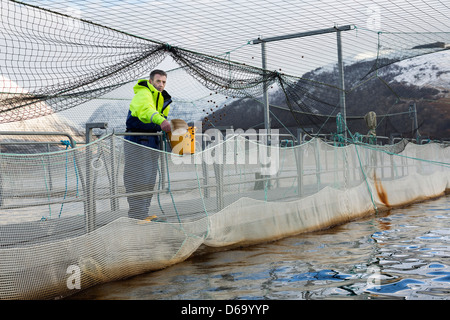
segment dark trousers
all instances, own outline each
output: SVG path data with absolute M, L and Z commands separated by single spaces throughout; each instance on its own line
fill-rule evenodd
M 124 169 L 124 185 L 127 193 L 131 193 L 127 198 L 129 206 L 128 217 L 136 219 L 144 219 L 150 215 L 149 210 L 153 194 L 132 195 L 133 193 L 153 191 L 155 186 L 158 169 L 158 164 L 159 152 L 153 149 L 159 149 L 159 138 L 156 136 L 126 136 L 126 140 L 141 144 L 137 145 L 129 143 L 124 143 L 125 166 Z M 149 148 L 141 147 L 144 146 Z

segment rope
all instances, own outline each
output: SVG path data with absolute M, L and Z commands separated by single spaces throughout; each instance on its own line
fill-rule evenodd
M 65 172 L 65 189 L 63 198 L 63 202 L 65 200 L 67 195 L 68 189 L 68 153 L 66 153 Z M 76 177 L 76 197 L 78 197 L 79 193 L 79 185 L 78 172 L 75 159 L 75 154 L 74 156 L 74 169 Z M 72 147 L 70 141 L 66 140 L 60 140 L 61 144 L 66 146 L 66 150 L 70 147 Z M 47 180 L 45 174 L 44 175 L 44 180 L 48 196 L 48 200 L 50 200 L 50 192 L 47 184 Z M 41 218 L 41 221 L 45 221 L 49 218 L 51 218 L 51 206 L 49 203 L 49 212 L 50 214 L 48 218 L 44 217 Z M 64 205 L 64 203 L 61 203 L 61 206 L 59 211 L 58 218 L 62 217 L 61 216 Z M 42 161 L 44 168 L 46 167 L 42 159 Z
M 68 153 L 66 153 L 65 175 L 65 191 L 64 195 L 63 200 L 65 200 L 67 194 L 68 186 Z M 76 178 L 76 197 L 78 197 L 78 175 L 76 163 L 75 158 L 75 154 L 74 157 L 74 167 Z M 65 140 L 61 140 L 61 143 L 66 146 L 66 151 L 69 147 L 73 147 L 70 142 L 71 141 Z M 60 217 L 63 209 L 64 203 L 62 203 L 58 217 Z
M 46 188 L 48 201 L 50 202 L 50 192 L 47 184 L 47 180 L 45 172 L 45 164 L 43 159 L 41 156 L 41 160 L 44 170 L 44 183 Z M 49 202 L 49 218 L 51 218 L 51 206 Z M 46 221 L 47 219 L 47 218 L 43 216 L 40 220 L 42 221 Z

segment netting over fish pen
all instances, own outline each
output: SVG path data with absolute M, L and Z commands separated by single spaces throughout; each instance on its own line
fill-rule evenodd
M 75 3 L 71 6 L 67 4 L 11 1 L 1 0 L 1 50 L 0 60 L 2 65 L 0 88 L 0 123 L 16 122 L 43 116 L 86 105 L 70 115 L 76 117 L 92 111 L 94 99 L 104 99 L 107 95 L 140 78 L 147 78 L 151 70 L 164 62 L 170 61 L 169 79 L 172 83 L 171 92 L 181 109 L 188 108 L 201 115 L 206 125 L 213 127 L 236 121 L 235 116 L 247 108 L 253 113 L 256 122 L 241 124 L 241 128 L 261 128 L 264 121 L 261 102 L 264 88 L 272 88 L 274 99 L 269 99 L 271 127 L 292 130 L 299 128 L 309 134 L 335 134 L 340 112 L 350 132 L 366 133 L 363 116 L 376 107 L 379 111 L 378 135 L 387 136 L 394 131 L 404 137 L 415 138 L 419 128 L 412 128 L 407 120 L 413 113 L 408 107 L 412 101 L 422 104 L 419 109 L 434 108 L 436 114 L 442 112 L 442 104 L 448 105 L 445 95 L 447 70 L 440 70 L 440 59 L 447 60 L 450 37 L 448 18 L 449 8 L 441 3 L 433 4 L 432 19 L 418 9 L 432 7 L 428 1 L 402 5 L 382 4 L 354 6 L 345 2 L 334 23 L 337 31 L 343 24 L 350 27 L 341 32 L 344 81 L 340 83 L 336 37 L 335 32 L 266 43 L 267 65 L 263 68 L 259 41 L 303 30 L 312 31 L 329 27 L 319 14 L 334 7 L 320 4 L 270 3 L 263 6 L 264 19 L 256 19 L 257 14 L 249 11 L 251 4 L 236 3 L 240 9 L 233 11 L 240 23 L 240 32 L 230 32 L 236 28 L 225 13 L 234 6 L 230 3 L 189 3 L 194 12 L 217 12 L 205 21 L 196 14 L 196 19 L 189 19 L 191 11 L 182 11 L 186 4 L 147 6 L 143 3 Z M 423 55 L 436 62 L 434 72 L 440 81 L 428 90 L 427 86 L 401 85 L 400 78 L 403 70 L 395 63 Z M 139 20 L 142 11 L 157 16 L 174 14 L 184 18 L 170 24 L 164 34 L 148 25 L 147 19 Z M 274 28 L 279 20 L 294 19 L 296 10 L 312 11 L 309 23 L 283 24 L 283 28 Z M 216 30 L 217 37 L 207 35 L 202 43 L 197 42 L 199 24 L 204 31 L 222 20 L 220 33 Z M 210 91 L 205 96 L 200 89 L 196 97 L 188 88 L 191 81 Z M 426 119 L 416 125 L 423 129 L 434 121 Z M 109 98 L 106 108 L 112 109 L 117 98 Z M 446 138 L 447 131 L 438 137 L 433 130 L 432 138 Z M 126 109 L 129 93 L 122 97 Z M 257 107 L 250 108 L 250 100 L 257 101 Z M 263 34 L 253 34 L 257 25 Z M 384 71 L 393 64 L 396 71 Z M 440 52 L 446 53 L 440 57 L 432 54 Z M 228 111 L 219 111 L 216 107 L 222 110 L 225 104 Z M 313 54 L 313 50 L 319 51 L 321 55 Z M 141 22 L 135 25 L 131 20 Z M 269 9 L 284 8 L 279 11 Z

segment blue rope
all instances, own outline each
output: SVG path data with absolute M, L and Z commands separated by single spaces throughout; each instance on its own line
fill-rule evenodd
M 63 200 L 65 200 L 67 195 L 68 185 L 68 153 L 66 153 L 65 175 L 65 190 Z M 76 187 L 76 197 L 78 197 L 78 172 L 75 159 L 75 154 L 74 156 L 74 168 L 77 180 L 76 178 L 76 182 L 77 184 Z M 66 150 L 70 147 L 68 146 L 72 147 L 70 142 L 66 140 L 61 140 L 61 143 L 66 146 Z M 61 217 L 62 212 L 64 204 L 65 203 L 62 203 L 58 217 Z
M 41 161 L 44 168 L 44 181 L 47 192 L 47 197 L 49 202 L 50 202 L 50 198 L 49 189 L 47 183 L 46 175 L 45 170 L 45 166 L 43 158 L 41 158 Z M 49 203 L 49 216 L 51 219 L 51 206 Z M 41 219 L 41 221 L 46 221 L 47 219 L 47 218 L 43 216 Z

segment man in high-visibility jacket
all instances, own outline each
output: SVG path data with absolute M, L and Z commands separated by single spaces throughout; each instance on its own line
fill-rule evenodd
M 167 76 L 166 72 L 159 70 L 155 70 L 151 72 L 149 80 L 144 79 L 137 82 L 133 89 L 135 94 L 131 102 L 126 122 L 127 132 L 154 133 L 162 131 L 168 132 L 172 129 L 167 119 L 170 109 L 171 97 L 164 89 L 166 84 Z M 151 149 L 139 147 L 129 143 L 125 143 L 124 150 L 125 154 L 124 183 L 127 193 L 136 193 L 149 191 L 153 191 L 155 185 L 158 168 L 159 153 Z M 140 195 L 132 195 L 128 196 L 129 211 L 128 216 L 135 219 L 147 219 L 149 215 L 149 210 L 152 194 L 144 194 Z M 155 149 L 159 149 L 160 144 L 159 137 L 154 135 L 132 135 L 124 137 L 129 141 L 148 147 Z

